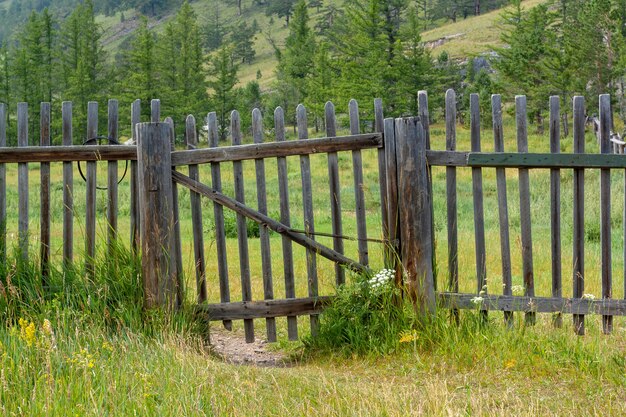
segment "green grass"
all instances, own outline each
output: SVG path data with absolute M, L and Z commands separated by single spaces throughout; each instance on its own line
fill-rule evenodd
M 513 330 L 505 330 L 501 313 L 489 313 L 490 325 L 481 324 L 475 311 L 463 312 L 460 327 L 452 326 L 443 312 L 431 327 L 412 333 L 407 343 L 396 343 L 393 352 L 383 356 L 371 353 L 351 356 L 343 351 L 304 349 L 301 343 L 286 343 L 286 320 L 277 319 L 280 347 L 293 353 L 297 365 L 287 368 L 240 367 L 223 363 L 209 354 L 202 336 L 184 315 L 169 323 L 157 317 L 144 325 L 138 303 L 137 280 L 128 257 L 120 263 L 123 273 L 104 267 L 118 264 L 105 256 L 106 192 L 98 191 L 98 251 L 102 273 L 93 282 L 85 281 L 80 264 L 84 225 L 84 185 L 75 171 L 75 237 L 78 265 L 72 274 L 56 274 L 60 295 L 26 303 L 2 316 L 7 325 L 0 327 L 0 408 L 4 415 L 67 415 L 69 410 L 78 415 L 380 415 L 569 415 L 624 415 L 623 393 L 626 388 L 626 333 L 623 318 L 616 318 L 614 335 L 602 336 L 599 317 L 588 317 L 586 337 L 574 337 L 569 316 L 564 317 L 564 329 L 553 330 L 550 315 L 540 315 L 536 327 L 524 328 L 522 316 L 517 314 Z M 537 295 L 550 295 L 549 172 L 533 170 L 531 177 L 534 263 Z M 470 169 L 459 169 L 458 185 L 461 289 L 468 292 L 476 290 Z M 600 296 L 598 228 L 599 220 L 598 173 L 589 169 L 586 174 L 586 291 Z M 494 169 L 484 169 L 488 283 L 490 293 L 501 294 L 500 258 Z M 623 172 L 613 172 L 612 212 L 614 297 L 622 298 L 622 246 Z M 439 168 L 433 170 L 439 289 L 446 286 L 445 172 Z M 311 156 L 316 230 L 331 231 L 325 155 Z M 378 200 L 376 151 L 363 151 L 368 231 L 371 237 L 380 237 L 380 204 Z M 563 294 L 571 295 L 571 172 L 562 172 Z M 195 300 L 191 240 L 189 193 L 181 188 L 179 197 L 188 306 Z M 507 172 L 514 284 L 521 284 L 519 241 L 519 210 L 516 169 Z M 356 236 L 351 158 L 349 153 L 339 154 L 345 235 Z M 207 261 L 209 298 L 213 303 L 219 299 L 211 203 L 203 201 L 205 252 Z M 61 256 L 62 189 L 60 164 L 52 164 L 52 254 L 57 266 Z M 296 228 L 303 224 L 298 156 L 288 158 L 292 220 Z M 31 253 L 37 254 L 39 181 L 38 164 L 30 164 Z M 17 168 L 8 164 L 8 230 L 14 246 L 17 229 Z M 236 238 L 227 239 L 232 300 L 240 300 L 239 267 Z M 284 296 L 280 237 L 272 234 L 273 274 L 276 298 Z M 250 238 L 253 298 L 263 297 L 258 238 Z M 274 160 L 266 161 L 269 212 L 275 218 L 278 212 L 277 171 Z M 128 245 L 128 178 L 120 186 L 120 240 Z M 304 250 L 295 247 L 297 296 L 308 294 Z M 331 262 L 319 260 L 320 294 L 334 294 L 334 271 Z M 254 162 L 244 162 L 246 202 L 256 208 Z M 548 136 L 530 134 L 530 152 L 547 152 Z M 444 126 L 440 122 L 431 127 L 433 149 L 444 148 Z M 505 117 L 505 149 L 516 150 L 513 120 Z M 20 332 L 19 317 L 34 322 L 36 339 L 29 342 Z M 30 265 L 19 286 L 30 289 L 38 279 L 36 266 Z M 222 167 L 226 195 L 234 195 L 230 163 Z M 458 149 L 469 150 L 469 130 L 458 125 Z M 382 267 L 381 245 L 371 244 L 370 253 L 374 269 Z M 52 348 L 43 329 L 44 318 L 51 321 L 57 348 Z M 491 132 L 483 130 L 483 150 L 491 149 Z M 357 258 L 356 244 L 346 241 L 347 256 Z M 106 163 L 99 163 L 99 184 L 104 184 Z M 562 152 L 572 152 L 571 137 L 563 140 Z M 202 167 L 201 179 L 210 185 L 209 167 Z M 300 334 L 306 337 L 308 318 L 301 318 Z M 597 148 L 591 134 L 585 144 L 590 152 Z M 264 333 L 262 319 L 256 322 L 257 337 Z M 0 297 L 15 299 L 6 286 Z M 104 308 L 122 299 L 116 309 Z M 237 322 L 235 331 L 240 334 L 242 325 Z

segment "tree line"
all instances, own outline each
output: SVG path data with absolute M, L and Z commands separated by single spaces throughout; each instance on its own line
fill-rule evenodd
M 523 10 L 521 0 L 513 0 L 513 6 L 503 14 L 503 28 L 502 41 L 508 46 L 497 50 L 499 57 L 494 61 L 498 86 L 503 91 L 512 94 L 527 94 L 529 110 L 540 131 L 548 110 L 546 97 L 557 94 L 568 104 L 574 95 L 586 96 L 589 109 L 597 108 L 598 94 L 611 93 L 618 106 L 619 113 L 625 121 L 624 76 L 626 69 L 626 0 L 557 0 Z M 567 104 L 564 108 L 567 119 Z
M 87 0 L 78 5 L 63 21 L 58 21 L 48 9 L 31 13 L 25 25 L 0 50 L 0 100 L 13 108 L 18 101 L 31 102 L 31 137 L 36 138 L 39 101 L 53 102 L 53 111 L 59 111 L 61 101 L 73 101 L 77 143 L 88 138 L 77 137 L 85 131 L 87 102 L 95 100 L 104 105 L 107 97 L 118 97 L 123 108 L 136 98 L 142 99 L 144 118 L 149 116 L 148 102 L 153 98 L 161 98 L 163 114 L 172 116 L 181 133 L 186 114 L 193 114 L 202 121 L 210 108 L 217 112 L 223 139 L 227 136 L 231 109 L 271 109 L 278 105 L 283 106 L 291 118 L 298 103 L 307 104 L 319 128 L 325 100 L 346 103 L 351 97 L 368 104 L 376 97 L 383 98 L 389 115 L 414 113 L 417 108 L 415 93 L 418 89 L 451 86 L 458 82 L 457 71 L 445 55 L 433 60 L 423 46 L 420 36 L 421 26 L 417 11 L 405 0 L 349 0 L 330 26 L 310 21 L 307 4 L 303 0 L 296 4 L 284 45 L 274 44 L 278 63 L 276 83 L 263 93 L 256 80 L 240 87 L 237 75 L 240 65 L 254 59 L 253 37 L 257 29 L 254 22 L 237 21 L 225 34 L 219 46 L 207 47 L 208 28 L 200 24 L 192 7 L 186 0 L 160 33 L 153 31 L 147 18 L 143 17 L 129 42 L 112 57 L 102 48 L 102 31 L 95 18 L 96 9 L 93 0 Z M 128 112 L 120 112 L 122 125 L 128 125 Z M 9 129 L 15 129 L 14 123 L 9 118 Z M 249 121 L 244 118 L 244 130 Z

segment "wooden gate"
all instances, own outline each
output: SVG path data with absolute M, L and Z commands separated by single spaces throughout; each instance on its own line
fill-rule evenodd
M 274 141 L 265 143 L 261 112 L 256 108 L 252 113 L 252 134 L 254 143 L 242 145 L 241 122 L 238 111 L 232 112 L 230 130 L 231 146 L 218 146 L 218 125 L 215 113 L 210 113 L 207 120 L 209 147 L 199 149 L 196 124 L 192 116 L 187 118 L 186 132 L 187 150 L 171 151 L 173 128 L 169 123 L 146 123 L 137 125 L 139 173 L 144 173 L 139 182 L 144 283 L 147 307 L 159 304 L 177 305 L 181 302 L 180 232 L 177 228 L 178 185 L 190 189 L 194 263 L 199 310 L 213 320 L 221 320 L 228 329 L 233 320 L 243 319 L 246 341 L 254 341 L 254 319 L 265 319 L 268 340 L 276 341 L 276 317 L 287 317 L 288 338 L 298 338 L 297 316 L 309 314 L 311 331 L 315 333 L 319 313 L 328 300 L 328 296 L 320 296 L 318 278 L 318 257 L 325 258 L 335 264 L 335 285 L 344 284 L 346 269 L 361 273 L 369 271 L 368 240 L 384 243 L 380 230 L 376 232 L 377 239 L 367 238 L 362 149 L 377 149 L 381 202 L 386 200 L 386 183 L 382 125 L 382 106 L 380 100 L 375 101 L 375 133 L 360 133 L 359 109 L 354 99 L 349 106 L 350 135 L 337 136 L 337 124 L 333 103 L 327 103 L 325 110 L 326 138 L 308 139 L 307 111 L 301 104 L 296 111 L 297 140 L 286 140 L 284 113 L 280 107 L 274 113 Z M 310 157 L 314 154 L 327 154 L 328 187 L 332 228 L 331 233 L 319 233 L 315 228 L 313 193 Z M 220 296 L 220 303 L 207 303 L 207 281 L 201 196 L 213 201 Z M 351 152 L 356 231 L 357 237 L 344 236 L 338 154 L 343 152 Z M 239 273 L 241 280 L 241 301 L 231 301 L 223 207 L 236 213 Z M 287 157 L 299 158 L 304 229 L 294 229 L 291 222 Z M 247 220 L 258 223 L 262 270 L 263 300 L 253 300 Z M 265 161 L 276 160 L 280 201 L 280 219 L 268 215 Z M 285 298 L 278 298 L 274 291 L 270 231 L 281 235 Z M 306 273 L 308 297 L 297 297 L 292 242 L 306 248 Z M 245 201 L 242 161 L 255 161 L 257 208 Z M 222 192 L 223 163 L 233 164 L 234 198 Z M 358 261 L 344 255 L 344 239 L 352 239 L 358 241 Z M 204 164 L 211 164 L 211 187 L 200 181 L 199 167 Z M 316 236 L 332 239 L 332 248 L 317 241 Z M 386 204 L 381 204 L 381 216 L 387 219 Z

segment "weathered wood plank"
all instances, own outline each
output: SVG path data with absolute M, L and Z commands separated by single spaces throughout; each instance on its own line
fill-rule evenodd
M 475 166 L 472 170 L 473 199 L 474 213 L 475 247 L 476 265 L 477 293 L 482 294 L 487 294 L 486 275 L 486 260 L 484 214 L 484 209 L 482 179 L 482 169 Z M 479 98 L 478 94 L 470 94 L 470 124 L 471 146 L 472 152 L 481 152 L 480 135 L 480 115 Z
M 44 287 L 46 287 L 49 274 L 50 260 L 50 238 L 51 234 L 50 223 L 50 164 L 46 162 L 42 162 L 40 166 L 40 257 L 42 280 Z M 50 103 L 40 103 L 40 146 L 50 146 L 51 142 L 50 135 L 51 110 Z
M 107 239 L 109 254 L 113 253 L 115 242 L 117 238 L 118 210 L 118 161 L 108 161 L 107 208 L 108 232 Z M 118 132 L 118 101 L 111 98 L 108 102 L 108 131 L 109 145 L 117 145 L 119 137 Z
M 467 167 L 521 168 L 534 169 L 575 169 L 579 168 L 596 169 L 626 169 L 626 161 L 621 155 L 611 154 L 590 154 L 562 153 L 558 154 L 542 153 L 493 153 L 483 152 L 479 153 L 442 151 L 427 151 L 427 158 L 431 166 Z
M 261 224 L 259 232 L 261 251 L 262 271 L 264 295 L 264 300 L 272 300 L 274 297 L 271 260 L 270 231 L 267 226 Z M 258 211 L 263 214 L 268 215 L 266 189 L 265 166 L 263 159 L 256 159 L 255 163 Z M 252 113 L 252 133 L 254 143 L 262 143 L 264 139 L 262 117 L 260 110 L 255 108 Z M 266 333 L 268 341 L 273 342 L 277 341 L 275 318 L 266 318 Z
M 230 287 L 227 256 L 225 230 L 225 225 L 223 212 L 223 208 L 220 204 L 213 202 L 213 208 L 215 227 L 215 241 L 217 257 L 220 294 L 220 301 L 223 303 L 230 302 Z M 217 117 L 215 112 L 210 112 L 207 117 L 208 129 L 208 140 L 210 148 L 217 148 L 219 140 Z M 219 162 L 211 162 L 211 174 L 212 188 L 218 192 L 222 192 L 221 169 Z M 232 330 L 232 322 L 229 320 L 224 320 L 223 325 L 227 330 Z
M 458 220 L 457 209 L 457 173 L 455 167 L 450 166 L 446 168 L 446 189 L 447 211 L 448 273 L 448 281 L 447 283 L 449 291 L 458 292 L 458 280 L 459 276 L 458 267 L 458 231 L 457 224 Z M 456 95 L 454 90 L 450 89 L 446 91 L 445 102 L 446 140 L 446 151 L 456 151 L 456 120 L 457 116 L 456 103 Z M 453 316 L 457 316 L 457 312 L 453 312 Z M 428 163 L 433 165 L 429 158 Z
M 390 117 L 384 120 L 385 154 L 387 185 L 387 213 L 388 243 L 386 247 L 385 266 L 396 271 L 396 283 L 400 285 L 401 277 L 401 272 L 399 267 L 398 258 L 400 251 L 399 210 L 398 203 L 398 181 L 396 151 L 395 120 Z
M 418 93 L 418 110 L 420 121 L 422 125 L 424 133 L 426 150 L 431 150 L 430 129 L 430 124 L 428 102 L 428 96 L 427 91 L 421 89 Z M 431 228 L 432 264 L 436 266 L 436 240 L 435 235 L 434 214 L 431 218 Z M 431 208 L 431 213 L 434 212 L 433 202 L 432 195 L 433 197 L 432 186 L 432 168 L 429 164 L 428 169 L 428 185 Z M 437 278 L 435 275 L 433 282 L 434 282 L 435 290 L 437 289 Z
M 227 162 L 301 155 L 365 149 L 382 147 L 382 135 L 377 133 L 314 139 L 289 141 L 288 143 L 270 142 L 259 144 L 248 144 L 235 147 L 227 146 L 216 148 L 174 151 L 172 157 L 172 161 L 174 166 L 215 162 Z M 0 151 L 0 162 L 2 162 L 2 155 Z
M 173 166 L 178 166 L 219 162 L 227 162 L 313 154 L 344 151 L 360 149 L 378 148 L 382 146 L 382 135 L 378 133 L 360 135 L 291 141 L 284 143 L 267 142 L 260 144 L 248 144 L 240 146 L 241 152 L 236 147 L 226 146 L 216 148 L 205 148 L 193 150 L 179 150 L 172 153 Z M 133 160 L 137 159 L 135 146 L 123 145 L 113 147 L 93 145 L 83 146 L 82 145 L 58 147 L 38 147 L 26 146 L 18 150 L 14 148 L 0 148 L 0 163 L 56 162 L 71 161 L 88 161 Z M 452 154 L 452 158 L 456 158 L 461 165 L 467 166 L 467 154 L 459 155 Z M 608 159 L 612 162 L 611 168 L 624 168 L 626 163 L 618 160 Z M 429 151 L 435 155 L 438 151 Z
M 496 311 L 519 311 L 529 313 L 553 313 L 572 314 L 581 316 L 587 314 L 597 314 L 626 316 L 626 300 L 617 299 L 598 299 L 594 300 L 577 298 L 560 298 L 507 296 L 489 295 L 482 296 L 483 300 L 477 303 L 473 294 L 467 294 L 439 293 L 438 298 L 441 306 L 445 308 L 472 309 L 482 309 Z
M 582 298 L 584 291 L 584 277 L 585 273 L 584 262 L 584 242 L 585 238 L 584 225 L 584 168 L 576 168 L 573 174 L 573 298 Z M 573 138 L 574 152 L 577 154 L 584 154 L 585 150 L 585 123 L 586 117 L 584 96 L 576 96 L 573 100 Z M 583 335 L 585 331 L 585 320 L 583 315 L 574 314 L 573 319 L 573 324 L 574 330 L 578 335 Z
M 161 115 L 160 100 L 158 99 L 152 99 L 151 102 L 151 122 L 158 122 L 160 121 Z
M 176 304 L 176 292 L 175 262 L 172 249 L 173 241 L 174 220 L 172 214 L 173 209 L 170 149 L 171 126 L 166 123 L 141 123 L 136 126 L 138 141 L 138 161 L 141 232 L 142 260 L 142 273 L 144 289 L 144 308 L 151 308 L 163 305 L 169 308 L 174 308 Z
M 65 265 L 70 265 L 73 261 L 73 242 L 74 238 L 73 227 L 73 217 L 74 213 L 73 198 L 73 165 L 71 161 L 63 162 L 63 254 L 63 258 Z M 73 138 L 72 121 L 73 117 L 72 110 L 72 102 L 64 101 L 62 104 L 62 140 L 63 148 L 71 146 L 73 142 Z
M 339 253 L 344 253 L 344 242 L 339 236 L 343 235 L 341 204 L 341 189 L 339 175 L 338 156 L 336 152 L 330 152 L 327 154 L 330 197 L 332 232 L 336 237 L 333 240 L 333 249 Z M 333 103 L 329 101 L 325 105 L 325 116 L 326 136 L 331 137 L 336 136 L 336 126 L 335 109 Z M 337 286 L 345 283 L 345 270 L 339 265 L 335 263 L 335 280 Z
M 4 163 L 0 163 L 0 262 L 5 263 L 6 261 L 6 230 L 7 232 L 6 223 L 7 219 L 6 212 L 6 167 Z M 0 147 L 6 147 L 6 137 L 8 113 L 6 104 L 0 102 Z
M 386 164 L 386 160 L 384 147 L 382 147 L 377 150 L 379 181 L 380 198 L 382 227 L 382 235 L 384 240 L 389 241 L 388 225 L 387 222 L 388 217 L 386 200 L 388 195 L 387 186 Z M 374 117 L 375 115 L 374 132 L 383 134 L 384 130 L 384 116 L 382 99 L 376 98 L 374 101 Z
M 280 204 L 280 220 L 286 227 L 290 227 L 290 216 L 287 161 L 284 156 L 277 158 L 278 181 Z M 294 269 L 292 242 L 288 236 L 282 235 L 282 242 L 283 268 L 285 288 L 285 296 L 288 298 L 296 298 L 295 290 Z M 293 143 L 293 141 L 285 142 L 284 112 L 281 107 L 277 107 L 274 112 L 275 136 L 277 143 L 282 143 L 286 145 Z M 288 335 L 289 340 L 298 340 L 297 318 L 295 315 L 287 315 Z
M 239 255 L 240 272 L 242 292 L 242 301 L 252 301 L 252 293 L 250 273 L 248 239 L 246 218 L 242 213 L 237 213 L 237 228 Z M 233 171 L 235 194 L 236 201 L 245 205 L 245 197 L 242 161 L 233 161 Z M 239 114 L 236 110 L 231 113 L 231 138 L 233 147 L 241 144 L 241 135 Z M 244 324 L 245 338 L 247 343 L 253 342 L 255 338 L 254 331 L 254 325 L 252 319 L 245 319 Z
M 4 148 L 0 149 L 0 163 L 59 162 L 86 161 L 132 160 L 136 160 L 136 146 L 118 146 L 112 147 L 104 145 L 69 145 L 64 147 L 46 146 L 26 146 L 22 148 Z
M 96 218 L 97 166 L 95 161 L 87 161 L 86 188 L 86 204 L 85 227 L 85 268 L 87 273 L 92 277 L 94 273 L 94 262 L 96 242 Z M 97 143 L 98 129 L 98 102 L 89 102 L 88 106 L 86 143 Z
M 512 295 L 512 282 L 510 241 L 506 173 L 504 168 L 496 168 L 496 176 L 498 200 L 498 206 L 500 237 L 502 273 L 503 295 Z M 502 114 L 501 96 L 496 94 L 491 96 L 492 108 L 492 120 L 494 140 L 494 152 L 504 152 L 504 144 Z M 513 325 L 513 315 L 506 311 L 504 314 L 505 323 L 512 328 Z
M 209 320 L 227 320 L 265 318 L 318 314 L 332 301 L 332 297 L 311 297 L 305 298 L 242 302 L 223 304 L 210 304 L 198 306 L 197 311 L 208 315 Z
M 562 293 L 561 225 L 560 218 L 561 207 L 560 186 L 560 170 L 556 169 L 551 169 L 550 173 L 551 215 L 551 245 L 552 297 L 557 298 L 562 298 Z M 560 104 L 558 96 L 552 96 L 549 103 L 550 107 L 550 151 L 556 154 L 560 153 Z M 558 313 L 554 318 L 554 325 L 558 328 L 562 327 L 562 316 Z
M 527 168 L 519 168 L 519 175 L 520 215 L 522 262 L 522 273 L 526 296 L 531 297 L 535 297 L 534 284 L 534 275 L 532 249 L 531 218 L 529 173 Z M 526 96 L 516 96 L 515 100 L 516 106 L 516 120 L 517 142 L 518 152 L 523 153 L 528 152 Z M 527 323 L 534 324 L 536 318 L 532 312 L 528 312 L 525 317 Z
M 304 225 L 304 229 L 307 233 L 307 237 L 314 240 L 314 234 L 315 233 L 313 203 L 311 173 L 309 155 L 301 155 L 300 160 Z M 318 296 L 318 280 L 316 252 L 310 248 L 307 248 L 306 255 L 308 286 L 308 292 L 310 297 L 314 297 Z M 297 131 L 299 140 L 304 140 L 308 139 L 308 127 L 306 109 L 302 104 L 298 104 L 296 111 Z M 312 336 L 316 334 L 318 330 L 318 315 L 310 315 L 310 322 Z
M 172 198 L 173 208 L 172 213 L 174 222 L 173 237 L 173 246 L 172 248 L 174 256 L 172 260 L 175 269 L 176 285 L 176 307 L 181 308 L 184 298 L 184 280 L 182 262 L 182 247 L 181 240 L 179 208 L 178 189 L 176 184 L 172 182 Z M 171 126 L 170 134 L 169 151 L 175 149 L 175 128 L 173 119 L 170 117 L 166 117 L 163 122 Z M 175 166 L 171 170 L 176 171 Z
M 134 254 L 138 254 L 138 250 L 140 245 L 139 238 L 139 226 L 140 222 L 139 218 L 138 195 L 138 182 L 137 161 L 130 161 L 130 237 L 131 249 Z M 137 139 L 135 129 L 137 124 L 140 123 L 141 109 L 141 101 L 138 99 L 133 102 L 131 108 L 131 141 L 137 145 Z
M 28 163 L 18 163 L 18 206 L 19 210 L 18 219 L 18 242 L 20 254 L 24 260 L 28 259 L 29 227 L 28 211 L 29 203 L 28 199 L 29 187 L 28 178 L 29 176 Z M 28 146 L 28 103 L 18 103 L 18 147 Z
M 403 135 L 399 136 L 397 145 L 401 148 L 399 167 L 399 194 L 404 201 L 400 205 L 400 217 L 402 249 L 401 256 L 407 281 L 409 295 L 420 318 L 435 314 L 436 308 L 432 259 L 431 218 L 430 199 L 428 187 L 428 170 L 425 156 L 426 142 L 423 129 L 418 118 L 409 118 L 402 121 L 405 125 Z
M 199 304 L 206 302 L 207 298 L 206 275 L 206 266 L 204 252 L 204 241 L 203 239 L 204 231 L 202 215 L 201 196 L 197 193 L 192 191 L 190 194 L 190 200 L 192 223 L 194 262 L 196 279 L 196 299 Z M 186 119 L 186 130 L 185 134 L 186 144 L 188 149 L 195 149 L 198 144 L 198 139 L 195 119 L 193 115 L 188 115 Z M 190 178 L 196 181 L 200 181 L 199 170 L 198 165 L 189 165 L 188 170 Z
M 364 186 L 361 151 L 357 149 L 352 151 L 353 174 L 355 197 L 355 205 L 357 229 L 359 260 L 361 264 L 368 265 L 369 261 L 366 221 L 366 210 L 363 186 Z M 350 131 L 352 135 L 356 135 L 360 134 L 360 124 L 358 104 L 353 98 L 349 103 Z
M 608 299 L 612 298 L 611 240 L 611 190 L 610 169 L 600 169 L 600 221 L 601 269 L 602 299 Z M 600 152 L 603 154 L 611 154 L 611 149 L 610 139 L 612 120 L 610 95 L 606 94 L 601 94 L 599 100 L 600 132 Z M 613 317 L 610 315 L 602 315 L 603 333 L 608 334 L 612 332 L 613 324 Z

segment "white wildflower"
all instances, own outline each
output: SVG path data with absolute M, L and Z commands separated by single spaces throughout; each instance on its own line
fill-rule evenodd
M 373 288 L 377 288 L 382 286 L 388 283 L 392 280 L 395 275 L 395 271 L 388 269 L 383 269 L 380 271 L 368 281 L 369 285 Z
M 513 295 L 523 295 L 524 293 L 524 287 L 521 285 L 516 285 L 512 286 L 512 291 Z
M 470 300 L 473 304 L 478 305 L 482 304 L 482 303 L 484 300 L 484 298 L 480 296 L 475 296 L 477 297 L 474 297 Z
M 597 299 L 596 298 L 594 294 L 586 293 L 584 295 L 583 293 L 582 299 L 591 300 Z

